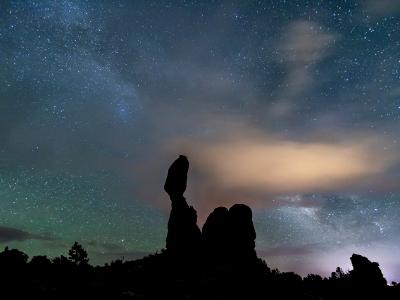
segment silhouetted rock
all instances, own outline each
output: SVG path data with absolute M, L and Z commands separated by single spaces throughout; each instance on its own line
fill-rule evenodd
M 382 273 L 377 262 L 372 262 L 367 258 L 363 256 L 357 254 L 353 254 L 350 259 L 354 269 L 350 273 L 350 277 L 356 285 L 362 286 L 363 288 L 372 289 L 379 289 L 385 287 L 387 283 L 385 278 L 384 278 Z
M 164 188 L 169 195 L 172 203 L 172 207 L 168 224 L 168 231 L 166 241 L 166 248 L 171 252 L 182 254 L 188 254 L 192 251 L 198 250 L 201 237 L 201 232 L 197 225 L 197 214 L 195 209 L 187 204 L 186 199 L 182 196 L 186 189 L 187 179 L 187 174 L 189 167 L 189 163 L 186 157 L 181 154 L 178 159 L 170 166 Z
M 252 213 L 251 209 L 247 205 L 241 204 L 234 204 L 229 210 L 230 225 L 231 239 L 231 243 L 233 258 L 238 259 L 252 259 L 256 258 L 255 245 L 256 234 L 252 219 Z
M 189 162 L 186 156 L 180 155 L 172 164 L 169 168 L 167 177 L 164 185 L 164 189 L 168 194 L 172 200 L 182 198 L 187 186 L 187 175 L 189 168 Z
M 209 215 L 206 221 L 203 226 L 202 231 L 203 244 L 206 257 L 213 260 L 222 260 L 227 259 L 227 256 L 230 250 L 231 238 L 231 233 L 230 218 L 228 209 L 224 207 L 218 207 Z
M 256 235 L 252 219 L 252 213 L 251 208 L 243 204 L 234 204 L 229 210 L 224 207 L 218 207 L 209 215 L 203 227 L 202 232 L 205 253 L 208 258 L 215 262 L 217 260 L 221 261 L 230 260 L 241 261 L 256 258 L 255 245 L 255 241 Z
M 189 162 L 185 156 L 180 155 L 178 159 L 170 166 L 164 188 L 169 195 L 172 202 L 172 207 L 168 224 L 168 232 L 166 242 L 166 248 L 171 252 L 190 255 L 200 250 L 200 246 L 203 251 L 202 255 L 213 261 L 221 261 L 233 259 L 241 261 L 256 259 L 255 244 L 256 235 L 252 219 L 252 213 L 251 208 L 243 204 L 235 204 L 229 209 L 222 207 L 218 207 L 210 214 L 205 223 L 201 233 L 197 225 L 197 214 L 194 208 L 188 205 L 183 195 L 186 189 L 187 183 L 187 174 L 189 167 Z

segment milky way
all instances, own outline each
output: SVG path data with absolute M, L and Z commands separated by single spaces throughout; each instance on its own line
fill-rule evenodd
M 53 257 L 65 253 L 75 239 L 85 245 L 94 265 L 118 258 L 132 259 L 163 249 L 170 201 L 162 189 L 168 165 L 180 154 L 187 154 L 191 163 L 187 199 L 197 208 L 200 224 L 214 207 L 240 202 L 252 205 L 257 233 L 257 250 L 270 266 L 304 275 L 310 272 L 328 274 L 338 266 L 350 268 L 349 258 L 354 251 L 379 262 L 388 280 L 400 280 L 400 223 L 399 175 L 400 69 L 400 5 L 397 0 L 289 1 L 256 1 L 1 1 L 0 10 L 0 245 L 18 247 L 30 255 L 45 254 Z

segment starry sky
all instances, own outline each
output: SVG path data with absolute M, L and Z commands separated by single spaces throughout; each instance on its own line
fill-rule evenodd
M 64 254 L 75 240 L 86 246 L 93 264 L 101 264 L 116 258 L 134 259 L 164 248 L 170 202 L 162 187 L 169 164 L 180 154 L 186 154 L 191 162 L 187 200 L 197 209 L 200 226 L 214 207 L 241 202 L 252 206 L 257 234 L 257 252 L 272 267 L 305 275 L 311 272 L 327 275 L 338 266 L 350 270 L 350 257 L 353 251 L 379 262 L 387 280 L 400 280 L 400 146 L 400 0 L 358 0 L 172 1 L 4 1 L 0 2 L 0 246 L 14 246 L 32 255 L 45 254 L 52 257 Z

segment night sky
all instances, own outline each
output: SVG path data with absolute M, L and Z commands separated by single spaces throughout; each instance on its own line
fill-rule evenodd
M 349 257 L 355 252 L 379 262 L 388 281 L 400 279 L 400 0 L 334 0 L 204 1 L 1 1 L 0 6 L 0 246 L 17 247 L 31 255 L 64 256 L 75 239 L 87 248 L 93 265 L 119 258 L 134 259 L 164 248 L 170 201 L 162 188 L 169 164 L 180 154 L 186 154 L 190 161 L 187 201 L 197 209 L 200 226 L 215 206 L 245 203 L 253 207 L 258 253 L 272 267 L 305 275 L 311 272 L 327 275 L 339 265 L 345 270 L 351 267 Z

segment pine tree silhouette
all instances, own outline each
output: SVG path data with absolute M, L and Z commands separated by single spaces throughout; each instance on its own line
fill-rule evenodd
M 88 255 L 86 251 L 83 247 L 82 245 L 75 241 L 75 242 L 71 248 L 68 253 L 69 255 L 69 259 L 77 265 L 87 265 L 89 261 Z

